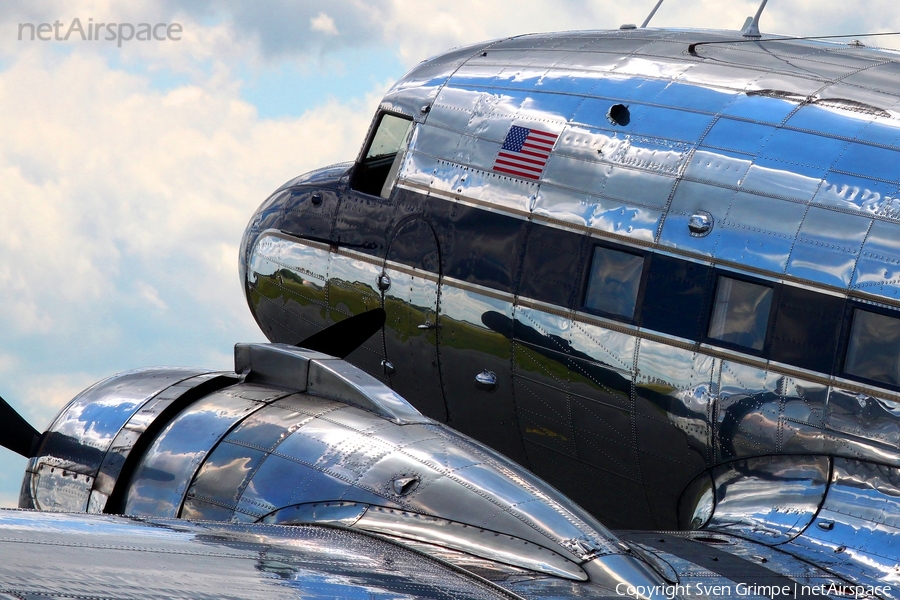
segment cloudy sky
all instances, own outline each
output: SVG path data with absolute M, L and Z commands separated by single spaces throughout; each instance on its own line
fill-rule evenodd
M 656 0 L 617 2 L 609 0 L 459 0 L 455 3 L 420 0 L 241 1 L 235 0 L 84 0 L 4 0 L 0 5 L 0 372 L 0 394 L 42 431 L 70 397 L 94 382 L 122 370 L 151 365 L 187 365 L 229 369 L 234 342 L 264 340 L 246 308 L 237 275 L 237 244 L 248 218 L 269 193 L 290 178 L 315 167 L 354 158 L 379 99 L 388 86 L 418 61 L 453 46 L 519 33 L 588 28 L 605 29 L 642 21 Z M 895 1 L 772 0 L 761 22 L 763 32 L 814 35 L 900 30 Z M 757 0 L 666 0 L 652 26 L 736 29 L 756 10 Z M 31 28 L 59 21 L 61 38 L 77 19 L 85 31 L 97 24 L 180 24 L 177 40 L 83 41 L 76 28 L 67 40 L 31 40 Z M 25 460 L 0 449 L 0 505 L 16 505 Z M 884 46 L 900 39 L 879 38 Z

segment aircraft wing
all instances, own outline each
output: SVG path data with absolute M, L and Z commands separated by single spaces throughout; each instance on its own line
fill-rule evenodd
M 623 532 L 635 551 L 654 563 L 667 577 L 655 590 L 619 586 L 615 589 L 561 579 L 485 561 L 472 561 L 463 568 L 435 556 L 435 548 L 418 548 L 338 526 L 242 524 L 1 509 L 0 518 L 0 599 L 108 599 L 167 598 L 266 599 L 293 598 L 426 599 L 677 598 L 705 599 L 723 597 L 767 598 L 892 597 L 887 583 L 852 584 L 817 566 L 769 547 L 730 536 L 705 532 Z M 458 562 L 460 556 L 446 556 Z
M 115 598 L 268 599 L 291 598 L 358 598 L 362 599 L 429 598 L 440 599 L 467 598 L 489 599 L 518 597 L 478 577 L 398 545 L 363 534 L 326 526 L 277 526 L 233 524 L 2 510 L 0 514 L 0 598 Z

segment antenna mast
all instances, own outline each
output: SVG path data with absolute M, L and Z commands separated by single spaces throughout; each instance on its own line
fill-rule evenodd
M 654 16 L 664 0 L 658 0 L 657 4 L 654 7 L 649 14 L 640 27 L 642 28 L 646 28 L 651 20 Z
M 748 17 L 747 21 L 742 32 L 742 36 L 747 37 L 762 37 L 759 28 L 759 19 L 768 1 L 769 0 L 763 0 L 754 17 Z

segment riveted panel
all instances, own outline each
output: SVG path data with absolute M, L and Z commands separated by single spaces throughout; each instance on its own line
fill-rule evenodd
M 281 397 L 285 393 L 245 383 L 238 388 L 233 388 L 210 395 L 182 411 L 159 435 L 136 468 L 127 492 L 124 514 L 132 514 L 175 517 L 179 514 L 183 499 L 196 472 L 208 454 L 226 432 L 238 422 L 268 402 Z
M 850 288 L 894 299 L 900 297 L 900 238 L 896 224 L 875 219 L 863 246 L 853 276 Z
M 778 444 L 778 426 L 781 404 L 779 392 L 782 376 L 757 367 L 744 365 L 723 359 L 717 406 L 717 461 L 725 461 L 742 457 L 776 452 Z
M 481 90 L 455 86 L 445 86 L 438 95 L 431 107 L 425 122 L 429 126 L 437 126 L 454 131 L 465 131 L 468 122 L 477 105 L 482 101 L 484 95 L 489 93 Z
M 265 451 L 224 442 L 216 447 L 201 467 L 188 490 L 181 513 L 181 517 L 192 520 L 232 520 L 228 511 L 233 511 L 241 494 L 255 471 L 266 457 Z
M 861 142 L 868 142 L 896 148 L 900 145 L 900 124 L 892 117 L 886 115 L 876 117 L 869 121 L 865 128 L 861 129 L 856 135 L 856 139 Z
M 655 102 L 674 108 L 681 108 L 712 113 L 720 113 L 727 105 L 733 101 L 736 95 L 733 90 L 704 86 L 704 87 L 688 85 L 677 82 L 668 82 L 655 98 Z
M 418 153 L 422 153 L 434 158 L 452 161 L 456 156 L 456 151 L 465 136 L 457 131 L 437 126 L 432 126 L 430 123 L 417 127 L 415 136 L 410 146 Z M 408 169 L 405 165 L 403 175 L 405 176 Z
M 822 105 L 809 104 L 802 106 L 792 115 L 786 123 L 788 127 L 816 132 L 826 132 L 831 135 L 854 139 L 876 116 L 862 112 L 854 112 L 842 110 L 836 106 L 826 103 Z M 806 160 L 806 152 L 816 153 L 817 149 L 805 144 L 794 148 L 799 153 L 803 153 L 804 160 Z M 844 142 L 845 147 L 848 142 Z M 838 158 L 834 156 L 832 160 Z
M 848 434 L 854 438 L 874 442 L 879 446 L 890 448 L 895 452 L 900 446 L 900 405 L 894 401 L 877 398 L 867 394 L 834 388 L 829 396 L 828 407 L 825 420 L 825 428 L 829 431 Z M 869 458 L 875 458 L 876 454 L 872 452 Z
M 786 271 L 790 275 L 845 288 L 849 286 L 857 258 L 872 221 L 868 218 L 840 213 L 817 207 L 810 207 L 797 236 L 797 243 L 791 254 Z
M 818 191 L 825 169 L 803 165 L 791 165 L 779 160 L 762 157 L 758 157 L 748 170 L 742 182 L 742 188 L 746 190 L 802 202 L 809 202 Z
M 569 372 L 566 367 L 567 357 L 564 349 L 568 346 L 558 333 L 569 327 L 567 318 L 526 308 L 517 308 L 515 315 L 513 355 L 514 359 L 514 392 L 523 439 L 532 439 L 573 457 L 578 455 L 575 444 L 569 390 Z
M 778 124 L 791 114 L 797 108 L 800 101 L 806 99 L 801 95 L 789 93 L 780 93 L 776 90 L 772 90 L 772 93 L 768 94 L 763 91 L 753 91 L 736 96 L 733 101 L 726 106 L 721 113 L 725 115 L 741 118 L 760 123 L 767 123 Z
M 763 269 L 776 272 L 783 272 L 788 261 L 796 236 L 807 210 L 806 206 L 800 204 L 742 192 L 735 195 L 727 214 L 722 220 L 719 243 L 714 256 L 718 258 L 751 265 Z
M 753 159 L 752 155 L 700 146 L 693 154 L 684 171 L 684 177 L 687 179 L 733 187 L 740 186 L 750 167 Z
M 677 526 L 676 505 L 670 500 L 678 496 L 689 482 L 706 467 L 712 456 L 712 422 L 719 360 L 690 351 L 679 349 L 663 343 L 641 340 L 637 360 L 637 373 L 635 381 L 635 407 L 636 453 L 639 457 L 641 474 L 645 482 L 653 482 L 645 491 L 659 528 L 672 528 Z
M 779 451 L 783 453 L 807 454 L 809 453 L 826 454 L 825 439 L 823 427 L 827 406 L 829 386 L 786 376 L 782 381 L 780 388 L 782 402 L 777 440 Z
M 835 458 L 831 481 L 824 504 L 816 516 L 815 526 L 808 527 L 804 533 L 783 547 L 787 551 L 807 561 L 820 565 L 860 586 L 874 586 L 890 587 L 896 580 L 896 555 L 893 549 L 897 535 L 900 535 L 896 515 L 896 495 L 898 476 L 896 469 L 859 461 Z
M 450 424 L 462 432 L 481 440 L 521 463 L 527 464 L 518 424 L 517 407 L 513 398 L 513 383 L 511 369 L 511 346 L 513 309 L 511 301 L 445 284 L 441 288 L 441 365 L 444 381 Z M 496 376 L 498 385 L 494 391 L 478 390 L 475 383 L 476 376 L 485 371 Z
M 117 455 L 119 449 L 115 444 L 125 436 L 119 435 L 137 413 L 157 396 L 178 383 L 198 375 L 201 371 L 182 368 L 143 369 L 126 372 L 100 382 L 77 395 L 60 413 L 45 433 L 23 484 L 29 486 L 33 508 L 55 511 L 100 512 L 107 497 L 99 495 L 90 496 L 97 477 L 108 475 L 107 457 Z M 103 490 L 109 493 L 109 481 L 103 480 Z
M 264 331 L 269 339 L 287 343 L 295 343 L 321 329 L 316 323 L 327 316 L 326 287 L 330 254 L 327 249 L 288 240 L 277 234 L 264 234 L 252 249 L 248 274 L 249 284 L 248 299 Z
M 838 158 L 848 145 L 846 141 L 826 136 L 780 128 L 774 130 L 762 149 L 759 155 L 793 165 L 804 165 L 824 172 Z
M 830 462 L 826 456 L 767 456 L 740 460 L 716 467 L 711 471 L 715 484 L 715 510 L 706 528 L 735 534 L 771 545 L 787 542 L 803 532 L 816 516 L 824 499 L 828 485 Z
M 825 177 L 812 203 L 851 211 L 877 215 L 897 221 L 900 216 L 900 188 L 897 184 L 872 180 L 845 173 L 829 172 Z
M 858 143 L 851 143 L 833 166 L 834 170 L 856 174 L 866 177 L 890 181 L 900 181 L 900 176 L 897 172 L 896 166 L 900 161 L 900 151 Z

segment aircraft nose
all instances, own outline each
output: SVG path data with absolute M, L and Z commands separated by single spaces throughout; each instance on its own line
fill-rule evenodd
M 309 239 L 326 241 L 330 238 L 332 225 L 340 197 L 340 191 L 346 187 L 352 163 L 343 163 L 308 172 L 287 182 L 270 195 L 255 211 L 246 228 L 241 242 L 239 258 L 239 270 L 242 283 L 247 291 L 248 265 L 252 249 L 261 234 L 266 231 L 277 230 L 292 235 Z

